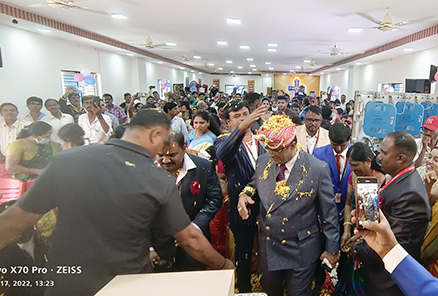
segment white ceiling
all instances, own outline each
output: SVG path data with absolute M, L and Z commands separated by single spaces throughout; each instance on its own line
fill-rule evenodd
M 350 27 L 371 27 L 375 25 L 355 13 L 366 12 L 380 21 L 386 13 L 387 6 L 394 23 L 432 16 L 438 11 L 438 1 L 432 0 L 306 0 L 302 1 L 284 0 L 223 0 L 219 1 L 205 0 L 191 0 L 187 1 L 173 0 L 76 0 L 75 4 L 109 13 L 121 13 L 128 18 L 124 20 L 113 19 L 108 16 L 74 9 L 66 10 L 54 9 L 46 5 L 34 6 L 34 4 L 44 4 L 46 0 L 9 0 L 1 2 L 47 17 L 110 37 L 131 45 L 144 43 L 148 35 L 153 39 L 154 43 L 174 42 L 178 46 L 165 49 L 156 48 L 149 51 L 180 62 L 182 55 L 201 55 L 201 60 L 192 60 L 183 63 L 199 68 L 203 68 L 204 63 L 215 63 L 206 71 L 211 72 L 219 66 L 225 69 L 219 72 L 226 73 L 232 70 L 238 73 L 245 73 L 252 70 L 251 65 L 256 65 L 257 71 L 269 71 L 269 67 L 273 67 L 275 71 L 288 72 L 298 66 L 311 70 L 342 60 L 347 55 L 331 56 L 317 51 L 330 51 L 335 43 L 341 52 L 361 52 L 377 47 L 437 24 L 438 18 L 403 27 L 410 31 L 394 31 L 384 32 L 374 29 L 364 30 L 360 33 L 348 33 Z M 402 47 L 368 58 L 364 62 L 371 62 L 404 54 Z M 416 51 L 436 46 L 436 38 L 428 38 L 417 44 Z M 78 37 L 58 32 L 58 37 L 77 41 Z M 268 52 L 268 43 L 278 43 L 277 52 Z M 311 67 L 302 60 L 314 58 L 319 66 Z M 226 18 L 239 18 L 242 24 L 227 24 Z M 10 17 L 0 14 L 0 22 L 10 24 Z M 217 39 L 227 41 L 229 45 L 221 46 L 216 44 Z M 239 45 L 248 45 L 250 49 L 240 49 Z M 248 57 L 252 57 L 255 61 L 246 61 Z M 227 64 L 226 60 L 232 60 L 233 64 Z M 116 53 L 122 50 L 112 48 Z M 269 66 L 264 63 L 271 62 Z

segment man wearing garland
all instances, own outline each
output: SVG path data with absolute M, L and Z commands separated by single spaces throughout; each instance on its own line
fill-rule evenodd
M 334 201 L 330 174 L 327 164 L 317 159 L 299 148 L 295 136 L 296 128 L 288 117 L 283 115 L 275 115 L 264 123 L 258 133 L 258 138 L 263 142 L 269 153 L 262 156 L 257 160 L 256 171 L 250 184 L 244 188 L 239 198 L 238 211 L 244 220 L 249 218 L 255 213 L 250 213 L 246 207 L 256 202 L 260 202 L 260 213 L 258 217 L 259 235 L 259 269 L 264 292 L 271 296 L 282 296 L 285 288 L 288 296 L 297 295 L 312 295 L 311 288 L 315 268 L 318 263 L 318 259 L 328 261 L 334 268 L 339 258 L 339 227 L 336 208 Z M 326 236 L 325 251 L 321 250 L 320 239 L 320 230 Z M 321 223 L 317 220 L 319 212 Z

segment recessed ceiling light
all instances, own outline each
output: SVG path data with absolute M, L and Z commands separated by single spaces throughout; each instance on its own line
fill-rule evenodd
M 324 72 L 319 73 L 322 75 L 324 75 Z
M 268 51 L 269 52 L 276 52 L 277 50 L 273 48 L 269 48 Z
M 227 60 L 226 63 L 230 64 L 233 63 L 231 60 Z
M 197 55 L 193 56 L 194 59 L 201 59 L 201 56 Z
M 201 72 L 199 72 L 197 73 L 202 75 L 204 73 Z
M 166 46 L 176 46 L 176 43 L 170 42 L 165 42 Z
M 274 67 L 269 67 L 269 70 L 274 70 Z
M 363 63 L 359 62 L 356 62 L 355 65 L 361 65 Z
M 196 71 L 192 70 L 190 71 L 193 73 Z
M 217 44 L 220 45 L 226 45 L 229 44 L 225 41 L 217 41 Z
M 241 23 L 240 19 L 236 18 L 227 18 L 226 20 L 228 24 L 239 24 Z
M 255 65 L 250 65 L 250 67 L 255 68 L 257 66 Z
M 236 67 L 239 69 L 243 69 L 243 67 L 241 66 Z
M 268 43 L 268 47 L 277 47 L 277 44 L 273 43 Z
M 218 67 L 218 70 L 223 70 L 223 68 L 222 67 Z
M 249 49 L 249 46 L 243 45 L 242 46 L 241 44 L 240 49 Z
M 128 18 L 120 13 L 113 13 L 109 15 L 111 16 L 109 17 L 116 19 L 126 19 Z
M 306 63 L 310 63 L 312 61 L 307 59 L 302 62 Z
M 128 56 L 134 56 L 134 53 L 129 52 L 125 54 Z
M 183 67 L 178 68 L 182 70 L 186 68 Z
M 235 73 L 235 71 L 231 70 L 230 73 Z
M 256 71 L 258 70 L 254 68 L 253 70 L 252 68 L 252 71 Z
M 252 74 L 252 72 L 248 72 L 248 74 Z
M 337 71 L 338 69 L 338 71 L 342 69 L 340 68 L 336 68 Z
M 163 64 L 163 62 L 162 61 L 158 61 L 157 64 Z
M 290 72 L 294 72 L 296 70 L 289 70 Z
M 351 28 L 347 31 L 350 33 L 359 33 L 363 31 L 363 28 Z
M 247 61 L 253 61 L 253 58 L 246 58 Z
M 405 52 L 409 52 L 414 50 L 414 48 L 412 47 L 408 47 L 404 49 Z
M 270 62 L 265 62 L 266 65 L 270 65 L 272 63 Z
M 209 63 L 208 66 L 214 66 L 214 63 Z
M 309 76 L 313 76 L 313 74 L 309 74 Z
M 37 28 L 36 30 L 40 32 L 46 33 L 50 33 L 52 32 L 48 29 L 42 28 Z
M 295 66 L 295 69 L 300 69 L 302 67 L 300 66 Z

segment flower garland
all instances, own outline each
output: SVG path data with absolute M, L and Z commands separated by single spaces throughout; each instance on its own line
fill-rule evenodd
M 239 195 L 240 196 L 244 194 L 248 195 L 248 193 L 252 194 L 248 196 L 252 196 L 251 197 L 255 195 L 256 191 L 253 187 L 249 186 L 245 186 L 242 191 Z
M 284 180 L 276 182 L 276 187 L 274 192 L 275 194 L 283 197 L 283 200 L 285 200 L 287 195 L 289 194 L 290 190 L 290 186 L 286 186 L 286 181 L 288 180 Z
M 267 165 L 264 170 L 263 173 L 264 174 L 260 177 L 258 178 L 261 180 L 267 180 L 269 176 L 269 172 L 268 171 L 272 164 L 272 160 L 270 159 L 267 164 Z

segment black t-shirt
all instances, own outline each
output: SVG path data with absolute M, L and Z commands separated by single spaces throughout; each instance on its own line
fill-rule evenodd
M 74 148 L 64 151 L 56 156 L 27 192 L 19 199 L 18 204 L 23 210 L 34 213 L 43 214 L 53 208 L 58 207 L 58 219 L 52 247 L 49 253 L 49 271 L 45 278 L 55 281 L 55 286 L 47 290 L 47 295 L 93 295 L 116 275 L 139 273 L 149 264 L 148 255 L 150 243 L 150 231 L 152 224 L 158 223 L 166 234 L 172 235 L 186 228 L 190 223 L 181 201 L 174 177 L 161 168 L 155 166 L 148 150 L 135 144 L 120 140 L 110 140 L 108 144 Z

